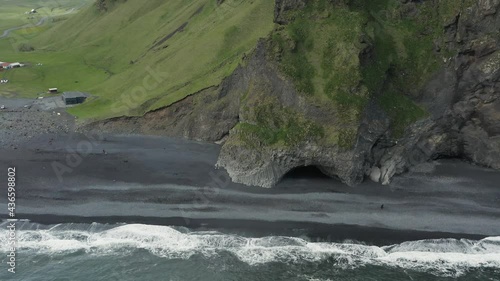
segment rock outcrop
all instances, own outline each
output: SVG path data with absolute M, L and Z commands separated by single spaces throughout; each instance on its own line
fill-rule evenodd
M 394 175 L 404 172 L 410 167 L 435 158 L 444 157 L 456 157 L 466 159 L 478 164 L 500 169 L 500 137 L 499 133 L 500 115 L 500 102 L 497 98 L 500 94 L 500 26 L 499 1 L 479 1 L 463 12 L 455 15 L 455 21 L 442 27 L 445 31 L 444 45 L 449 49 L 456 50 L 456 55 L 449 58 L 433 76 L 412 98 L 429 112 L 429 116 L 409 126 L 401 137 L 395 140 L 389 133 L 389 119 L 373 99 L 366 108 L 358 128 L 357 140 L 352 150 L 341 149 L 338 145 L 329 146 L 313 140 L 305 140 L 298 146 L 265 150 L 249 148 L 229 142 L 223 147 L 218 165 L 225 167 L 236 182 L 270 187 L 286 173 L 296 167 L 312 165 L 317 166 L 326 174 L 340 178 L 344 182 L 351 185 L 361 182 L 365 175 L 384 184 L 388 184 Z M 304 7 L 295 0 L 284 4 L 278 1 L 276 18 L 278 23 L 286 23 L 282 12 L 288 7 Z M 316 109 L 316 113 L 333 122 L 337 116 Z M 295 107 L 296 111 L 310 117 L 315 115 L 299 107 Z M 283 87 L 277 87 L 266 94 L 271 95 Z M 360 56 L 370 50 L 369 46 L 361 52 Z M 419 8 L 413 3 L 407 3 L 414 8 Z M 288 90 L 290 96 L 298 94 Z M 291 106 L 281 101 L 282 106 Z M 265 63 L 258 64 L 261 68 Z
M 290 16 L 288 12 L 291 11 L 295 11 L 301 9 L 302 9 L 306 6 L 307 0 L 276 0 L 275 11 L 275 17 L 274 21 L 279 24 L 287 24 L 294 18 Z
M 102 12 L 106 12 L 116 3 L 122 1 L 123 3 L 123 0 L 97 0 L 94 4 L 98 11 Z
M 395 128 L 394 124 L 400 116 L 394 114 L 405 110 L 391 112 L 381 103 L 384 93 L 395 89 L 389 84 L 404 76 L 404 72 L 390 83 L 391 71 L 400 66 L 391 62 L 381 77 L 376 76 L 376 87 L 369 88 L 366 76 L 353 81 L 348 87 L 334 87 L 335 91 L 345 91 L 344 100 L 322 98 L 314 94 L 306 94 L 309 85 L 303 73 L 296 74 L 286 63 L 286 51 L 294 53 L 300 48 L 309 48 L 308 41 L 299 42 L 302 30 L 297 28 L 288 35 L 283 30 L 296 19 L 294 11 L 306 8 L 308 0 L 276 0 L 275 21 L 278 25 L 273 35 L 260 41 L 252 54 L 245 58 L 241 66 L 218 86 L 206 89 L 168 107 L 147 114 L 143 117 L 122 117 L 89 125 L 92 129 L 134 133 L 158 134 L 210 141 L 223 140 L 223 145 L 217 165 L 226 169 L 235 182 L 272 188 L 287 172 L 297 167 L 316 166 L 324 173 L 352 186 L 368 178 L 387 185 L 394 175 L 405 172 L 408 168 L 426 161 L 442 157 L 461 158 L 500 170 L 500 50 L 500 0 L 478 0 L 463 9 L 449 11 L 451 19 L 438 27 L 439 37 L 435 38 L 434 55 L 443 59 L 427 78 L 405 94 L 404 100 L 425 110 L 426 114 L 415 114 L 415 118 L 403 117 L 407 122 Z M 377 63 L 381 56 L 371 35 L 361 33 L 348 51 L 335 49 L 360 58 L 351 69 L 361 68 Z M 422 15 L 420 1 L 404 1 L 398 15 L 408 20 Z M 432 32 L 425 29 L 420 31 L 425 37 Z M 327 19 L 327 13 L 318 15 Z M 419 81 L 413 77 L 407 77 L 412 81 Z M 336 71 L 346 71 L 347 66 Z M 344 106 L 345 100 L 352 105 Z
M 175 103 L 168 107 L 149 112 L 141 117 L 120 117 L 84 124 L 79 129 L 83 131 L 95 131 L 126 134 L 135 134 L 158 135 L 176 137 L 180 137 L 194 140 L 215 142 L 223 139 L 234 126 L 238 123 L 240 90 L 238 82 L 233 82 L 240 77 L 241 68 L 239 68 L 219 86 L 208 88 L 185 98 Z
M 457 50 L 457 55 L 449 59 L 444 66 L 426 85 L 415 99 L 432 114 L 429 118 L 412 126 L 399 144 L 386 150 L 376 162 L 382 171 L 382 183 L 388 184 L 393 175 L 403 172 L 414 165 L 433 158 L 448 157 L 461 158 L 485 166 L 500 169 L 500 135 L 498 129 L 500 122 L 500 36 L 500 1 L 485 1 L 478 1 L 463 13 L 457 15 L 454 22 L 444 27 L 446 31 L 446 44 L 451 48 Z M 380 148 L 374 147 L 375 153 Z
M 366 169 L 365 164 L 372 147 L 382 135 L 386 132 L 389 125 L 386 115 L 375 102 L 371 101 L 367 107 L 361 122 L 359 133 L 354 149 L 346 149 L 325 140 L 324 136 L 319 137 L 313 132 L 309 132 L 302 138 L 291 145 L 280 143 L 270 145 L 258 137 L 254 138 L 246 136 L 241 127 L 237 127 L 232 130 L 227 141 L 222 148 L 219 160 L 217 165 L 226 169 L 231 177 L 235 182 L 266 187 L 273 187 L 286 173 L 295 168 L 305 166 L 316 166 L 324 173 L 330 176 L 339 178 L 346 183 L 352 185 L 363 181 Z M 246 75 L 253 84 L 249 84 L 249 88 L 244 89 L 248 92 L 246 98 L 242 103 L 240 114 L 240 123 L 258 123 L 259 116 L 255 113 L 267 100 L 275 105 L 269 115 L 286 115 L 286 110 L 291 110 L 294 115 L 300 116 L 314 123 L 326 128 L 337 119 L 339 113 L 331 105 L 311 103 L 308 98 L 298 94 L 293 85 L 287 78 L 281 75 L 275 64 L 269 60 L 269 49 L 266 42 L 261 41 L 245 69 Z M 279 120 L 276 122 L 287 122 L 288 120 Z M 293 137 L 286 135 L 287 140 Z

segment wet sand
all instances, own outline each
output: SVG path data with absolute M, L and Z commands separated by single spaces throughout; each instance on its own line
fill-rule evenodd
M 368 182 L 352 189 L 335 180 L 306 172 L 283 180 L 277 187 L 270 189 L 244 186 L 230 182 L 226 172 L 213 168 L 220 149 L 218 145 L 159 137 L 129 136 L 91 136 L 77 135 L 56 137 L 48 135 L 34 139 L 27 144 L 16 149 L 0 149 L 0 178 L 0 182 L 7 183 L 6 175 L 7 167 L 17 167 L 17 218 L 50 224 L 66 222 L 115 222 L 179 225 L 196 228 L 246 229 L 262 235 L 277 234 L 286 235 L 292 233 L 327 239 L 358 239 L 375 243 L 430 238 L 475 238 L 500 235 L 500 172 L 474 166 L 455 160 L 448 160 L 424 165 L 417 170 L 396 178 L 389 187 Z M 0 206 L 6 211 L 6 196 L 0 196 Z M 6 212 L 0 213 L 4 219 Z

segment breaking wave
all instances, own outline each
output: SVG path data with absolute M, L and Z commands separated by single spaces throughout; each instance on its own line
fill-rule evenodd
M 61 224 L 49 227 L 27 222 L 18 226 L 17 237 L 17 251 L 26 251 L 41 254 L 57 255 L 78 252 L 95 255 L 118 255 L 140 249 L 149 251 L 153 255 L 168 259 L 188 259 L 194 255 L 202 255 L 208 258 L 214 258 L 222 252 L 230 253 L 243 262 L 253 266 L 273 262 L 287 263 L 318 262 L 328 259 L 333 261 L 333 266 L 345 269 L 350 269 L 368 265 L 378 265 L 423 271 L 442 276 L 458 276 L 473 268 L 492 268 L 496 270 L 500 268 L 500 237 L 490 237 L 480 240 L 433 239 L 407 242 L 381 247 L 352 242 L 341 243 L 311 242 L 301 238 L 278 236 L 251 238 L 212 231 L 193 231 L 183 228 L 136 224 L 111 225 L 93 224 Z M 8 252 L 6 221 L 0 224 L 0 252 Z

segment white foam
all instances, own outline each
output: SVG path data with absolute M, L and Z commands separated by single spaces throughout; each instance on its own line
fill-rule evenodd
M 482 240 L 485 241 L 493 241 L 500 242 L 500 236 L 495 236 L 497 237 L 488 237 Z
M 18 230 L 17 238 L 19 250 L 48 254 L 57 254 L 80 251 L 96 255 L 114 255 L 140 249 L 144 249 L 157 256 L 169 259 L 187 259 L 196 254 L 200 254 L 210 257 L 224 251 L 232 253 L 240 260 L 250 265 L 255 265 L 273 262 L 293 263 L 302 262 L 313 262 L 332 257 L 335 262 L 334 266 L 342 268 L 353 268 L 369 264 L 380 265 L 431 272 L 438 275 L 457 276 L 472 268 L 487 267 L 500 268 L 500 237 L 491 237 L 478 241 L 471 240 L 439 239 L 406 242 L 399 244 L 381 247 L 350 243 L 319 243 L 309 242 L 301 238 L 277 236 L 258 238 L 248 238 L 240 236 L 224 234 L 214 231 L 194 232 L 184 229 L 180 231 L 171 227 L 134 224 L 117 226 L 112 228 L 100 227 L 94 224 L 85 229 L 80 226 L 72 230 L 73 225 L 60 225 L 46 229 L 38 229 Z M 0 252 L 7 252 L 7 230 L 0 230 Z

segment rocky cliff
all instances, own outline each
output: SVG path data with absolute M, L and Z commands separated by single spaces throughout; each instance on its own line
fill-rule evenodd
M 382 182 L 386 184 L 395 173 L 400 173 L 410 166 L 429 159 L 443 157 L 457 157 L 482 165 L 500 169 L 500 140 L 498 128 L 500 121 L 500 102 L 498 98 L 500 91 L 500 0 L 485 1 L 471 1 L 472 4 L 465 6 L 442 26 L 443 34 L 434 48 L 437 53 L 445 49 L 451 50 L 450 57 L 443 59 L 443 63 L 422 88 L 417 91 L 414 100 L 423 106 L 429 113 L 429 117 L 415 124 L 408 129 L 401 143 L 385 151 L 377 163 L 382 171 Z
M 148 113 L 143 117 L 116 118 L 87 126 L 99 130 L 179 136 L 193 139 L 224 142 L 217 165 L 226 169 L 235 182 L 266 187 L 271 187 L 293 168 L 304 166 L 315 166 L 325 173 L 353 186 L 367 178 L 387 184 L 393 176 L 419 163 L 441 157 L 458 157 L 483 165 L 500 169 L 500 21 L 500 0 L 456 1 L 452 0 L 416 1 L 401 0 L 381 1 L 276 0 L 275 17 L 276 29 L 258 44 L 252 54 L 247 56 L 233 74 L 218 85 L 194 94 L 168 107 Z
M 498 130 L 494 129 L 499 123 L 500 119 L 498 102 L 500 70 L 499 66 L 499 28 L 500 24 L 499 1 L 479 1 L 465 7 L 448 22 L 443 25 L 443 35 L 435 41 L 435 52 L 442 52 L 446 49 L 451 56 L 443 58 L 443 62 L 412 98 L 429 112 L 429 116 L 410 126 L 397 145 L 383 150 L 380 158 L 375 161 L 377 167 L 381 168 L 381 181 L 386 184 L 394 174 L 404 172 L 408 167 L 429 159 L 443 157 L 459 157 L 483 165 L 498 169 L 500 162 Z M 380 147 L 375 146 L 374 150 L 376 154 Z

